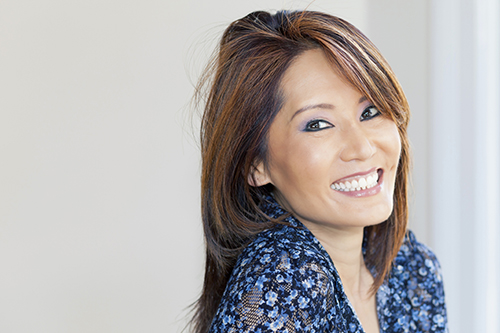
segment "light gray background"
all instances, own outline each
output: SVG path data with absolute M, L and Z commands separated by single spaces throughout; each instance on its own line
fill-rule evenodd
M 137 0 L 34 1 L 24 0 L 1 0 L 0 5 L 0 332 L 179 332 L 186 322 L 187 308 L 196 298 L 201 287 L 203 271 L 203 246 L 199 208 L 199 154 L 196 134 L 197 118 L 191 119 L 192 110 L 189 105 L 194 83 L 223 29 L 232 21 L 258 9 L 305 9 L 311 2 L 286 0 L 209 1 Z M 328 12 L 349 20 L 365 32 L 382 51 L 400 79 L 413 111 L 410 133 L 415 158 L 412 194 L 411 227 L 420 239 L 433 247 L 438 237 L 431 225 L 429 161 L 429 103 L 430 89 L 429 40 L 430 0 L 316 0 L 309 8 Z

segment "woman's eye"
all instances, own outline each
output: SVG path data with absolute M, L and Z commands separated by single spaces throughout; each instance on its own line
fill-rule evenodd
M 366 120 L 368 120 L 380 115 L 381 114 L 379 110 L 374 106 L 370 106 L 363 111 L 361 115 L 361 121 Z
M 322 120 L 314 120 L 309 122 L 308 122 L 305 129 L 307 131 L 318 131 L 327 128 L 333 127 L 334 126 L 330 123 L 326 121 Z

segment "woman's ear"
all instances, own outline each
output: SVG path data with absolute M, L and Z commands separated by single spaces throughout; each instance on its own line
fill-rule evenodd
M 272 183 L 270 177 L 269 173 L 263 162 L 261 161 L 256 165 L 252 165 L 249 173 L 247 179 L 249 185 L 255 187 L 259 187 L 267 184 Z

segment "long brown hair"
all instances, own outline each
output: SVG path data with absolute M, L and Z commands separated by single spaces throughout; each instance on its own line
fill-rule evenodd
M 200 81 L 197 91 L 197 99 L 205 103 L 201 129 L 202 173 L 201 186 L 202 217 L 206 244 L 206 260 L 204 284 L 201 296 L 196 304 L 195 313 L 192 323 L 196 333 L 207 332 L 213 319 L 232 270 L 239 254 L 257 233 L 280 221 L 271 221 L 259 208 L 260 198 L 272 191 L 272 186 L 252 187 L 247 181 L 253 166 L 262 161 L 266 163 L 267 139 L 270 125 L 283 104 L 280 86 L 283 75 L 294 59 L 305 51 L 312 49 L 322 49 L 328 58 L 341 75 L 365 96 L 384 114 L 394 120 L 398 127 L 402 143 L 402 149 L 396 179 L 394 198 L 394 209 L 388 220 L 380 224 L 365 228 L 366 265 L 375 272 L 374 291 L 381 285 L 403 241 L 408 218 L 407 199 L 407 188 L 409 168 L 409 146 L 406 132 L 409 118 L 409 107 L 403 91 L 390 67 L 375 46 L 356 28 L 344 20 L 324 13 L 310 11 L 280 12 L 274 14 L 258 11 L 234 22 L 224 31 L 216 56 Z

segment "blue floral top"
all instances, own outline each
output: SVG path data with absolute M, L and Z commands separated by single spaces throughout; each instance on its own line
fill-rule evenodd
M 229 280 L 211 327 L 210 332 L 289 332 L 324 332 L 347 333 L 364 332 L 360 322 L 344 291 L 339 275 L 330 257 L 314 235 L 296 219 L 290 215 L 286 220 L 291 226 L 279 225 L 260 233 L 253 242 L 248 245 L 240 255 Z M 443 286 L 439 263 L 434 255 L 427 247 L 416 240 L 413 233 L 409 232 L 395 260 L 390 275 L 376 293 L 377 310 L 381 332 L 448 332 Z M 276 218 L 285 213 L 271 197 L 264 210 L 269 216 Z

